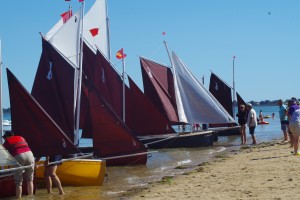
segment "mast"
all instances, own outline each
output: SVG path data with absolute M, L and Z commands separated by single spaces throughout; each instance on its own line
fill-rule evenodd
M 3 107 L 2 103 L 3 105 L 2 100 L 2 52 L 1 39 L 0 41 L 0 144 L 4 143 L 3 142 L 2 138 L 3 132 Z
M 171 63 L 171 66 L 174 70 L 174 66 L 173 61 L 169 52 L 166 40 L 163 41 L 163 42 L 165 46 L 167 53 Z
M 125 59 L 123 55 L 122 62 L 122 66 L 123 70 L 122 74 L 123 78 L 123 120 L 125 124 L 125 118 L 126 114 L 125 109 Z
M 111 59 L 111 55 L 110 42 L 110 30 L 108 12 L 108 7 L 107 0 L 105 0 L 106 8 L 106 18 L 107 30 L 107 34 L 106 32 L 107 36 L 107 46 L 108 50 L 107 48 L 108 53 L 108 57 L 109 61 Z
M 82 70 L 83 56 L 83 19 L 84 13 L 85 1 L 82 2 L 81 15 L 81 23 L 80 38 L 79 36 L 80 41 L 80 45 L 79 62 L 79 75 L 78 79 L 77 98 L 76 123 L 74 137 L 74 144 L 78 146 L 79 144 L 79 131 L 80 113 L 81 94 Z
M 234 77 L 235 73 L 234 67 L 235 61 L 235 56 L 233 56 L 233 106 L 232 104 L 233 108 L 232 107 L 233 111 L 233 118 L 235 118 L 235 75 Z

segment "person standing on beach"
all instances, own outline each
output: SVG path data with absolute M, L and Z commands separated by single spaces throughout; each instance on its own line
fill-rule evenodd
M 292 131 L 293 139 L 294 155 L 300 155 L 300 152 L 298 152 L 299 145 L 300 127 L 300 108 L 297 104 L 297 100 L 292 98 L 290 101 L 290 105 L 291 105 L 288 110 L 289 126 L 291 133 Z
M 238 118 L 238 122 L 240 126 L 241 143 L 242 145 L 246 144 L 246 128 L 247 116 L 247 112 L 245 110 L 245 105 L 241 104 L 239 107 L 238 113 L 236 115 Z
M 248 113 L 247 120 L 247 124 L 249 128 L 249 132 L 252 138 L 252 143 L 253 145 L 257 144 L 255 133 L 255 129 L 257 125 L 257 116 L 255 111 L 252 107 L 252 104 L 251 103 L 247 103 L 246 108 L 247 106 Z
M 283 104 L 283 103 L 282 99 L 279 99 L 278 102 L 279 110 L 279 114 L 281 125 L 281 129 L 283 132 L 284 138 L 284 142 L 287 142 L 288 140 L 288 125 L 289 123 L 287 115 L 287 106 Z
M 47 156 L 45 162 L 44 161 L 45 172 L 44 172 L 46 184 L 47 191 L 50 195 L 52 192 L 52 182 L 55 184 L 59 191 L 59 194 L 62 195 L 64 194 L 64 190 L 63 189 L 59 178 L 56 174 L 57 167 L 62 164 L 60 163 L 62 162 L 58 162 L 62 160 L 62 156 L 60 155 L 54 155 L 52 156 Z M 40 158 L 41 157 L 36 158 L 36 162 L 37 162 L 41 159 Z M 52 163 L 54 164 L 51 164 Z
M 32 166 L 27 168 L 18 170 L 14 172 L 14 178 L 16 186 L 16 197 L 21 199 L 22 193 L 23 171 L 25 171 L 24 176 L 26 180 L 27 186 L 27 191 L 28 195 L 33 195 L 33 187 L 34 165 L 34 158 L 33 154 L 26 141 L 23 137 L 14 135 L 15 134 L 11 131 L 6 131 L 3 137 L 5 141 L 3 145 L 8 151 L 16 160 L 21 166 Z

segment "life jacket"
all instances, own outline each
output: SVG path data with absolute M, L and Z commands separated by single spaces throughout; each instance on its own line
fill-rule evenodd
M 7 138 L 6 139 L 5 146 L 11 155 L 14 156 L 25 152 L 30 151 L 30 149 L 27 143 L 23 137 L 19 136 L 12 136 Z

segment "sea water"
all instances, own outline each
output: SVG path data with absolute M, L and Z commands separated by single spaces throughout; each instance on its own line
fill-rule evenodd
M 64 196 L 59 196 L 56 188 L 53 189 L 53 194 L 49 196 L 44 188 L 39 188 L 39 185 L 34 199 L 58 199 L 71 200 L 80 199 L 115 199 L 117 195 L 119 195 L 130 189 L 147 186 L 150 182 L 158 181 L 165 176 L 174 176 L 192 170 L 200 164 L 206 162 L 213 160 L 216 155 L 225 152 L 240 149 L 240 136 L 222 136 L 224 137 L 219 137 L 218 142 L 215 142 L 213 147 L 199 148 L 187 148 L 165 149 L 160 149 L 150 154 L 149 153 L 147 165 L 143 166 L 131 166 L 107 167 L 107 178 L 102 187 L 75 187 L 63 186 L 66 193 Z M 280 122 L 278 116 L 278 106 L 256 106 L 254 108 L 258 114 L 261 109 L 264 115 L 271 115 L 275 112 L 275 118 L 268 118 L 264 120 L 270 123 L 266 125 L 258 125 L 255 130 L 258 143 L 270 141 L 274 139 L 283 139 L 283 135 L 280 129 Z M 247 128 L 247 142 L 249 146 L 252 142 L 251 137 Z

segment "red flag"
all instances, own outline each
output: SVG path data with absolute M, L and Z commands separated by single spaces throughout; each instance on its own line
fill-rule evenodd
M 118 59 L 122 59 L 126 57 L 126 54 L 124 54 L 123 49 L 124 48 L 121 49 L 117 52 L 116 57 Z
M 79 0 L 79 2 L 83 2 L 85 0 Z
M 93 37 L 97 35 L 98 35 L 99 28 L 94 28 L 89 30 L 91 34 Z
M 70 10 L 62 14 L 61 13 L 62 20 L 63 18 L 63 23 L 66 23 L 72 16 L 72 10 Z
M 162 32 L 162 35 L 166 35 L 166 32 Z

